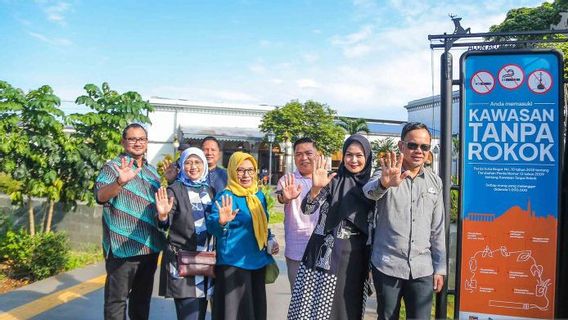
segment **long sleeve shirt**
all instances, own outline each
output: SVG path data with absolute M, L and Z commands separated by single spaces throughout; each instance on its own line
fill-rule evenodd
M 381 170 L 377 171 L 363 188 L 365 194 L 369 199 L 377 200 L 374 238 L 372 249 L 371 261 L 375 268 L 387 275 L 403 279 L 418 278 L 435 274 L 446 275 L 445 229 L 441 179 L 429 169 L 423 169 L 413 178 L 408 177 L 397 187 L 391 187 L 384 190 L 380 185 Z
M 301 194 L 297 197 L 284 205 L 284 216 L 285 248 L 285 256 L 290 259 L 298 261 L 302 259 L 306 246 L 315 227 L 319 216 L 316 211 L 312 214 L 303 214 L 301 207 L 302 200 L 308 193 L 312 186 L 312 182 L 311 177 L 303 177 L 297 169 L 294 173 L 295 182 L 302 186 Z M 277 187 L 277 192 L 281 192 L 283 183 L 286 178 L 284 175 L 278 182 Z
M 228 265 L 248 270 L 254 270 L 259 269 L 272 262 L 272 257 L 267 253 L 266 248 L 259 250 L 254 232 L 251 213 L 247 206 L 245 197 L 240 197 L 235 195 L 229 190 L 226 189 L 216 195 L 216 201 L 221 202 L 221 197 L 226 194 L 232 197 L 233 203 L 232 211 L 239 209 L 234 219 L 223 226 L 219 224 L 219 211 L 216 205 L 212 206 L 211 214 L 206 217 L 206 224 L 208 232 L 212 234 L 216 237 L 217 265 Z M 266 201 L 263 193 L 260 190 L 256 195 L 260 200 L 266 213 L 267 212 Z

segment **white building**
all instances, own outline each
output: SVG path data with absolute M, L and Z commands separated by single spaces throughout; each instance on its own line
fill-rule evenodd
M 425 124 L 430 128 L 432 133 L 435 137 L 439 138 L 440 134 L 440 95 L 427 97 L 411 101 L 403 108 L 407 109 L 409 122 L 421 122 Z M 452 99 L 452 134 L 459 134 L 459 91 L 454 91 Z
M 242 104 L 214 103 L 153 97 L 148 101 L 155 109 L 149 116 L 152 123 L 148 130 L 149 140 L 147 157 L 150 162 L 155 165 L 167 155 L 175 153 L 174 143 L 185 144 L 199 147 L 201 139 L 207 136 L 213 136 L 220 141 L 222 150 L 221 165 L 226 166 L 230 156 L 234 152 L 240 150 L 249 152 L 259 160 L 259 168 L 269 168 L 269 146 L 259 128 L 263 115 L 267 112 L 273 110 L 276 106 Z M 371 132 L 367 136 L 370 141 L 392 137 L 395 142 L 399 140 L 400 132 L 405 122 L 388 120 L 366 119 Z M 282 174 L 293 169 L 291 143 L 286 144 L 275 144 L 272 149 L 273 153 L 272 165 L 273 171 L 273 182 Z
M 434 162 L 433 167 L 437 168 L 437 162 L 439 147 L 438 147 L 440 135 L 440 115 L 440 101 L 441 103 L 440 95 L 438 95 L 410 101 L 405 107 L 408 113 L 408 122 L 421 122 L 427 125 L 430 129 L 434 138 L 432 142 L 434 157 Z M 460 98 L 459 91 L 454 91 L 452 98 L 452 135 L 456 135 L 459 134 L 460 120 L 459 121 L 460 103 Z M 458 165 L 458 154 L 455 152 L 452 156 L 452 175 L 457 175 Z

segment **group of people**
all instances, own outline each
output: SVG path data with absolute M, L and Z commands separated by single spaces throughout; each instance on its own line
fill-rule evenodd
M 97 201 L 103 205 L 103 245 L 107 275 L 104 299 L 104 319 L 124 319 L 127 311 L 130 319 L 147 319 L 159 253 L 163 251 L 160 269 L 159 295 L 174 299 L 178 319 L 204 319 L 209 300 L 213 319 L 267 319 L 265 276 L 266 267 L 274 262 L 272 255 L 278 253 L 279 245 L 269 241 L 267 200 L 258 187 L 258 163 L 252 155 L 241 152 L 231 154 L 226 170 L 217 166 L 221 149 L 215 137 L 206 137 L 199 148 L 187 148 L 181 154 L 176 164 L 166 163 L 167 188 L 161 187 L 158 171 L 144 159 L 148 139 L 146 130 L 140 124 L 131 124 L 122 131 L 123 153 L 103 166 L 94 189 Z M 361 319 L 373 283 L 377 293 L 378 319 L 398 319 L 401 300 L 405 302 L 408 318 L 429 319 L 433 292 L 442 290 L 446 270 L 444 219 L 441 179 L 423 165 L 431 143 L 430 130 L 422 123 L 409 123 L 402 130 L 398 156 L 393 152 L 380 160 L 381 168 L 371 177 L 373 159 L 369 141 L 361 135 L 352 135 L 344 143 L 342 160 L 336 173 L 329 173 L 327 160 L 318 153 L 315 141 L 303 137 L 294 143 L 295 172 L 285 175 L 278 181 L 276 194 L 285 211 L 286 266 L 292 293 L 287 319 Z M 179 276 L 177 254 L 182 251 L 216 251 L 215 279 L 201 275 Z

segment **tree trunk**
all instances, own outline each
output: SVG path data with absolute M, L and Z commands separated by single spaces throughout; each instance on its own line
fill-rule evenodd
M 28 196 L 28 204 L 29 224 L 29 231 L 31 236 L 34 236 L 35 234 L 35 219 L 34 214 L 32 197 L 30 196 Z
M 54 209 L 55 201 L 52 199 L 50 199 L 49 202 L 49 207 L 47 216 L 47 220 L 44 232 L 48 234 L 51 230 L 51 226 L 53 213 Z

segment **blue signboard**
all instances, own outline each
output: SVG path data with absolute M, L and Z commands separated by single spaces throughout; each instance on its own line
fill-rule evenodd
M 468 52 L 462 56 L 461 153 L 461 188 L 459 279 L 459 319 L 517 318 L 553 319 L 556 276 L 561 153 L 561 111 L 562 57 L 558 52 L 551 50 L 520 50 L 512 52 Z

